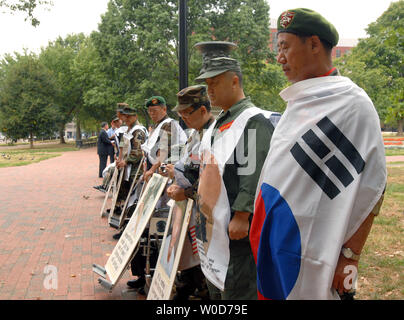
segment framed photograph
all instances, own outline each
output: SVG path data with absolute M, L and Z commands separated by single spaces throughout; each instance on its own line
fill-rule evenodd
M 163 241 L 160 250 L 158 259 L 152 281 L 147 298 L 149 300 L 170 300 L 172 289 L 183 249 L 185 237 L 187 233 L 188 227 L 192 212 L 193 200 L 190 199 L 187 201 L 176 202 L 172 201 L 171 207 L 165 230 Z
M 155 207 L 165 188 L 168 179 L 158 174 L 154 174 L 147 184 L 145 189 L 131 218 L 108 260 L 105 266 L 106 273 L 111 281 L 111 285 L 114 286 L 120 278 L 126 269 L 132 258 L 139 241 L 154 211 Z

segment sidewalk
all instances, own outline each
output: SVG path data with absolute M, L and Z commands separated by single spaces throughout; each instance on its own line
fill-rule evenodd
M 62 156 L 27 166 L 6 168 L 0 168 L 0 300 L 21 299 L 40 300 L 87 300 L 146 299 L 131 291 L 127 292 L 126 281 L 132 278 L 129 271 L 126 272 L 111 294 L 97 283 L 99 276 L 92 271 L 92 263 L 104 266 L 117 242 L 112 237 L 116 230 L 108 226 L 107 219 L 100 217 L 100 211 L 105 195 L 91 187 L 100 184 L 101 179 L 97 178 L 98 168 L 98 157 L 94 148 L 74 152 L 66 152 Z M 48 281 L 52 270 L 57 270 L 57 289 L 49 288 L 49 284 L 56 284 Z M 387 157 L 387 162 L 404 161 L 404 156 Z
M 92 263 L 104 266 L 117 241 L 112 239 L 112 235 L 118 231 L 108 226 L 107 218 L 101 218 L 99 214 L 105 195 L 91 187 L 102 182 L 98 177 L 98 157 L 94 148 L 73 152 L 66 152 L 62 156 L 27 166 L 6 168 L 0 168 L 0 299 L 64 300 L 71 299 L 78 300 L 109 299 L 136 299 L 136 293 L 132 292 L 126 293 L 126 282 L 132 277 L 127 270 L 111 294 L 97 283 L 99 276 L 92 271 Z M 56 273 L 57 277 L 57 289 L 48 288 L 56 282 L 51 280 Z

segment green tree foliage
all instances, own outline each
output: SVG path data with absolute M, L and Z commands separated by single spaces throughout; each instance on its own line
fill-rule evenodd
M 109 3 L 108 10 L 103 16 L 98 32 L 94 32 L 91 36 L 103 64 L 103 71 L 108 79 L 108 86 L 115 98 L 133 104 L 145 115 L 144 103 L 147 98 L 156 94 L 164 96 L 171 107 L 176 104 L 176 95 L 178 88 L 178 1 L 158 0 L 114 0 Z M 269 8 L 265 0 L 240 1 L 236 0 L 226 1 L 188 0 L 188 6 L 189 84 L 193 85 L 193 80 L 199 73 L 202 62 L 201 55 L 194 49 L 194 45 L 201 41 L 222 40 L 233 41 L 239 46 L 233 55 L 241 61 L 245 80 L 245 91 L 259 107 L 280 110 L 285 107 L 278 96 L 279 90 L 285 83 L 279 68 L 273 65 L 273 55 L 268 47 L 269 35 Z
M 376 22 L 371 23 L 367 28 L 368 38 L 361 39 L 357 47 L 353 49 L 351 54 L 338 60 L 341 72 L 351 78 L 367 92 L 373 101 L 381 119 L 386 122 L 398 126 L 400 135 L 402 132 L 404 117 L 403 82 L 404 70 L 403 66 L 404 56 L 404 0 L 391 3 L 390 7 L 378 18 Z
M 60 88 L 55 98 L 58 114 L 57 123 L 60 129 L 61 144 L 63 141 L 63 132 L 66 124 L 74 119 L 77 129 L 76 136 L 81 137 L 81 126 L 88 131 L 93 131 L 93 129 L 99 127 L 95 124 L 100 120 L 110 119 L 115 111 L 112 106 L 116 104 L 105 74 L 102 69 L 102 63 L 98 54 L 94 47 L 91 39 L 83 34 L 73 34 L 63 38 L 59 37 L 56 41 L 50 42 L 46 48 L 41 50 L 40 59 L 52 73 L 57 81 L 58 88 Z
M 38 26 L 41 22 L 35 17 L 34 12 L 38 5 L 41 6 L 47 7 L 52 5 L 52 1 L 44 0 L 0 0 L 0 7 L 5 8 L 11 11 L 12 12 L 25 12 L 28 16 L 24 19 L 26 20 L 30 20 L 31 24 L 34 26 Z
M 49 43 L 47 47 L 42 49 L 40 56 L 40 60 L 50 71 L 53 75 L 56 81 L 58 87 L 57 96 L 53 97 L 55 102 L 57 117 L 56 122 L 58 126 L 61 143 L 65 143 L 63 138 L 65 125 L 72 120 L 76 112 L 83 104 L 83 94 L 82 83 L 73 72 L 74 61 L 85 41 L 85 36 L 81 34 L 76 35 L 70 35 L 63 39 L 60 37 L 55 41 Z
M 56 131 L 55 122 L 56 118 L 54 104 L 52 98 L 56 95 L 57 89 L 56 85 L 51 73 L 48 70 L 38 59 L 38 57 L 32 54 L 18 55 L 14 58 L 8 56 L 2 61 L 1 66 L 2 71 L 0 85 L 0 127 L 2 132 L 11 139 L 29 138 L 33 149 L 33 137 L 43 137 L 52 135 Z

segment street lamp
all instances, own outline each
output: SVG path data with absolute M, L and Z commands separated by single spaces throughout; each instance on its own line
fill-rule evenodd
M 187 10 L 188 12 L 187 0 L 179 0 L 179 90 L 188 87 L 188 51 L 187 30 Z

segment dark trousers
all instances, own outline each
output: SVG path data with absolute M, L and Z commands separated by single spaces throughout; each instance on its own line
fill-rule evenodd
M 146 259 L 147 258 L 144 254 L 144 248 L 140 247 L 138 251 L 131 261 L 131 271 L 133 276 L 143 277 L 144 278 L 145 277 Z M 156 265 L 158 257 L 158 249 L 156 248 L 156 244 L 152 243 L 151 245 L 150 252 L 150 268 L 154 269 Z M 149 232 L 149 228 L 146 228 L 142 235 L 142 237 L 147 238 Z
M 100 155 L 99 153 L 99 177 L 102 178 L 102 173 L 105 168 L 106 168 L 108 155 L 106 154 L 104 155 Z
M 221 291 L 213 284 L 207 280 L 207 284 L 209 291 L 211 300 L 257 300 L 257 293 L 256 266 L 249 242 L 241 240 L 231 240 L 230 249 L 230 258 L 225 283 L 225 290 Z

